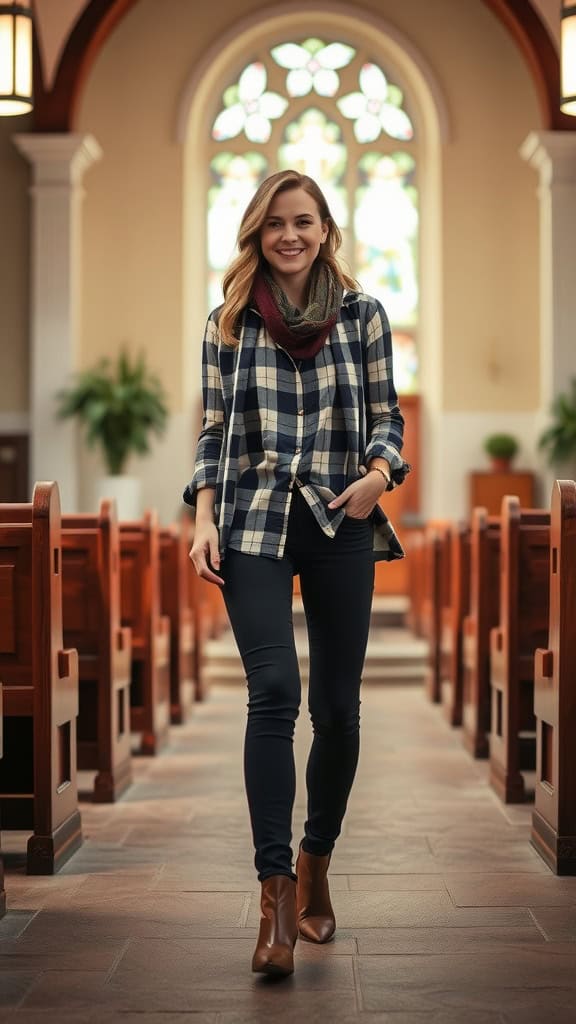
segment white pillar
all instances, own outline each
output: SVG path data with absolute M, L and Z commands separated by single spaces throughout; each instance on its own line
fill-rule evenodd
M 12 137 L 16 147 L 29 161 L 34 171 L 30 191 L 32 199 L 30 318 L 30 426 L 31 433 L 30 490 L 36 480 L 57 480 L 60 490 L 62 511 L 78 512 L 78 485 L 77 426 L 75 422 L 57 420 L 55 413 L 55 392 L 70 383 L 70 376 L 79 366 L 81 266 L 81 204 L 84 193 L 81 184 L 84 173 L 101 155 L 101 149 L 92 135 L 68 134 L 20 134 Z
M 540 407 L 538 417 L 539 431 L 548 424 L 551 402 L 557 394 L 568 389 L 571 377 L 576 376 L 576 290 L 574 276 L 576 264 L 576 132 L 533 131 L 526 139 L 520 150 L 522 157 L 539 172 L 538 194 L 540 205 Z M 546 473 L 544 501 L 548 503 L 551 485 L 556 474 L 549 468 Z

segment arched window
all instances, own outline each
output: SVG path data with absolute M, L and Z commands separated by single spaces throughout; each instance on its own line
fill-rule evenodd
M 233 254 L 241 214 L 261 180 L 275 171 L 290 167 L 312 176 L 321 186 L 344 239 L 342 255 L 364 291 L 381 299 L 394 330 L 395 378 L 399 392 L 408 393 L 418 390 L 418 357 L 417 352 L 419 309 L 418 260 L 419 224 L 418 145 L 407 100 L 389 72 L 364 51 L 342 42 L 307 38 L 299 42 L 281 43 L 255 55 L 223 93 L 221 105 L 212 125 L 210 145 L 210 183 L 208 197 L 208 306 L 212 308 L 222 302 L 221 283 L 223 273 Z

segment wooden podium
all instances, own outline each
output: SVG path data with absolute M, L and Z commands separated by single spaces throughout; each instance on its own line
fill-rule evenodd
M 533 508 L 535 504 L 534 494 L 535 488 L 535 481 L 534 474 L 529 471 L 509 471 L 505 472 L 485 471 L 474 471 L 469 474 L 469 515 L 475 507 L 481 506 L 486 508 L 489 515 L 499 515 L 501 510 L 501 503 L 503 496 L 509 494 L 518 496 L 522 508 Z

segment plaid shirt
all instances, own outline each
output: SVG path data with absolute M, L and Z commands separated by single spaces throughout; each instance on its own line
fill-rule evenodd
M 298 485 L 324 532 L 333 538 L 346 513 L 343 508 L 329 509 L 326 504 L 366 472 L 366 464 L 374 457 L 384 457 L 391 466 L 390 490 L 402 482 L 411 468 L 401 457 L 404 420 L 398 407 L 392 376 L 391 332 L 385 311 L 376 299 L 351 291 L 344 295 L 338 320 L 325 344 L 315 357 L 295 362 L 285 350 L 273 342 L 258 311 L 249 307 L 244 312 L 238 348 L 219 343 L 216 310 L 208 318 L 202 353 L 203 423 L 197 446 L 193 479 L 182 494 L 185 502 L 195 507 L 197 491 L 206 485 L 216 488 L 214 511 L 219 530 L 221 558 L 229 546 L 246 553 L 283 557 L 292 489 Z M 379 504 L 372 514 L 375 559 L 391 560 L 405 555 L 394 530 Z

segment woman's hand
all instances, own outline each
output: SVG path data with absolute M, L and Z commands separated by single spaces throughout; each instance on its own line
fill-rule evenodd
M 208 558 L 214 570 L 218 570 L 220 566 L 219 545 L 219 534 L 215 523 L 210 520 L 196 521 L 193 545 L 189 553 L 190 558 L 199 576 L 220 586 L 224 586 L 224 580 L 208 567 Z
M 362 519 L 369 517 L 380 497 L 387 485 L 381 473 L 377 472 L 369 472 L 359 480 L 355 481 L 350 485 L 339 495 L 328 504 L 328 508 L 333 509 L 345 506 L 345 512 L 349 517 Z

